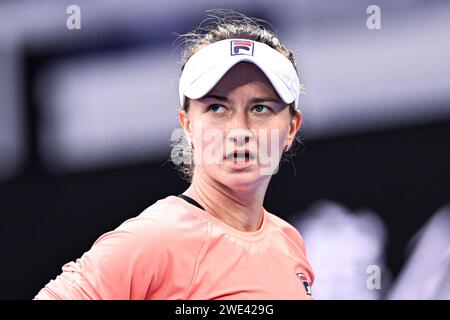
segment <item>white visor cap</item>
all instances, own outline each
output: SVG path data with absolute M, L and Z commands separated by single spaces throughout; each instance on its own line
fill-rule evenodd
M 298 109 L 300 89 L 300 82 L 296 71 L 290 60 L 274 49 L 263 43 L 244 39 L 227 39 L 213 43 L 202 48 L 193 55 L 186 63 L 180 78 L 179 90 L 179 94 L 181 106 L 184 106 L 185 97 L 193 99 L 199 99 L 208 93 L 233 66 L 240 62 L 244 61 L 253 63 L 261 69 L 267 77 L 283 101 L 287 104 L 289 104 L 295 101 L 295 108 Z

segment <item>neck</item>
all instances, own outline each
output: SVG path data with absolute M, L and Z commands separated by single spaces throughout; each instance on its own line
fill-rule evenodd
M 270 179 L 265 179 L 257 184 L 236 190 L 231 189 L 208 177 L 206 177 L 200 173 L 195 173 L 191 185 L 183 194 L 189 196 L 201 204 L 205 209 L 209 213 L 230 226 L 240 231 L 249 232 L 256 231 L 261 227 L 263 216 L 263 212 L 262 207 L 265 194 Z

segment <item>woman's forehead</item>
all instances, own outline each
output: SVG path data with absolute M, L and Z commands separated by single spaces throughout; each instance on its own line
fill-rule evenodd
M 228 97 L 234 94 L 239 94 L 246 93 L 259 98 L 264 98 L 281 101 L 281 99 L 276 91 L 267 77 L 255 64 L 247 62 L 240 62 L 229 70 L 213 88 L 206 96 L 215 96 Z
M 239 62 L 227 71 L 221 80 L 230 81 L 239 81 L 246 82 L 256 80 L 270 84 L 269 80 L 262 70 L 256 65 L 250 62 Z

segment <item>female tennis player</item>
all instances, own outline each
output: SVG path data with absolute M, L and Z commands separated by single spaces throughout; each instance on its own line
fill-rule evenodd
M 282 155 L 295 141 L 296 134 L 301 125 L 301 114 L 298 109 L 301 87 L 292 54 L 273 33 L 261 25 L 260 21 L 241 14 L 227 12 L 227 17 L 218 18 L 207 33 L 200 34 L 196 31 L 187 35 L 187 47 L 183 57 L 179 91 L 180 104 L 179 119 L 192 153 L 193 163 L 184 164 L 192 183 L 182 195 L 171 195 L 153 204 L 136 217 L 126 221 L 116 229 L 101 236 L 82 257 L 63 266 L 61 274 L 47 284 L 34 299 L 312 299 L 310 289 L 314 276 L 306 255 L 303 239 L 297 230 L 287 222 L 263 209 L 263 202 L 269 182 L 277 169 Z

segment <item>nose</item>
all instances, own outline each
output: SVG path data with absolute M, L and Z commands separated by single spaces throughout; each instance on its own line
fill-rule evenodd
M 234 127 L 236 128 L 231 128 L 227 130 L 227 138 L 229 142 L 230 143 L 235 146 L 240 147 L 238 146 L 243 146 L 248 144 L 252 141 L 254 136 L 254 132 L 250 129 L 246 127 Z
M 228 138 L 230 142 L 237 146 L 242 146 L 250 142 L 251 134 L 250 130 L 244 129 L 230 129 L 228 134 Z
M 241 112 L 236 112 L 233 117 L 232 122 L 230 127 L 227 131 L 227 137 L 229 142 L 236 146 L 242 146 L 249 143 L 253 136 L 253 132 L 249 129 L 245 112 L 239 113 Z

